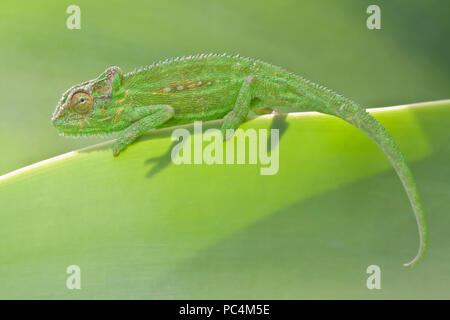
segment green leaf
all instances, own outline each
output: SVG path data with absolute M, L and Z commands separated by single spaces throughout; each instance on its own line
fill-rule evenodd
M 405 155 L 416 178 L 429 224 L 430 248 L 424 260 L 411 270 L 401 265 L 415 255 L 418 245 L 418 234 L 412 210 L 399 180 L 382 151 L 362 132 L 337 118 L 313 113 L 257 117 L 245 123 L 243 129 L 279 128 L 279 172 L 274 175 L 260 175 L 262 164 L 230 165 L 175 165 L 171 160 L 171 151 L 176 142 L 171 141 L 172 129 L 156 130 L 147 134 L 117 158 L 113 158 L 109 142 L 47 160 L 0 177 L 0 262 L 0 298 L 53 298 L 57 299 L 102 298 L 236 298 L 312 298 L 450 298 L 448 266 L 450 262 L 449 203 L 449 149 L 450 100 L 370 111 L 392 135 Z M 374 264 L 382 268 L 382 290 L 366 289 L 367 267 Z M 81 290 L 66 289 L 66 267 L 77 264 L 81 269 Z M 204 123 L 204 129 L 221 126 L 219 121 Z

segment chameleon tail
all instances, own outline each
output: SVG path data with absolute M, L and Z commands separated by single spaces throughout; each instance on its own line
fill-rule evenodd
M 363 131 L 373 140 L 374 140 L 387 156 L 402 182 L 407 194 L 414 212 L 417 223 L 420 240 L 420 244 L 417 255 L 409 262 L 403 265 L 406 267 L 411 267 L 417 264 L 423 257 L 425 253 L 427 245 L 427 226 L 419 195 L 414 178 L 407 164 L 405 159 L 398 146 L 390 135 L 378 121 L 362 108 L 351 102 L 347 101 L 339 106 L 339 111 L 336 107 L 334 115 L 348 122 Z

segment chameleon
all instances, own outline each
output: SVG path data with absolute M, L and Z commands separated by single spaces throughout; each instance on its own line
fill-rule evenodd
M 419 248 L 415 257 L 403 266 L 408 267 L 416 265 L 424 256 L 427 245 L 427 225 L 421 202 L 414 178 L 396 142 L 380 123 L 363 108 L 351 100 L 324 87 L 277 66 L 255 59 L 237 55 L 217 54 L 203 54 L 167 59 L 125 74 L 116 66 L 109 67 L 96 78 L 73 86 L 63 93 L 52 116 L 52 123 L 60 135 L 100 135 L 120 132 L 112 148 L 114 157 L 118 155 L 141 135 L 151 129 L 170 127 L 201 121 L 223 119 L 221 130 L 225 140 L 229 139 L 251 111 L 257 114 L 269 114 L 285 107 L 303 111 L 313 111 L 337 117 L 359 129 L 374 141 L 386 155 L 399 177 L 407 194 L 417 222 L 419 237 Z

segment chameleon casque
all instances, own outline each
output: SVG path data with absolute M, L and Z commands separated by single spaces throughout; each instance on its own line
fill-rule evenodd
M 232 137 L 232 131 L 245 121 L 250 109 L 258 114 L 271 113 L 275 107 L 291 107 L 297 110 L 314 111 L 335 116 L 358 128 L 374 140 L 387 156 L 402 182 L 415 214 L 420 238 L 420 245 L 416 258 L 403 266 L 412 266 L 421 260 L 426 250 L 427 240 L 426 222 L 414 178 L 402 154 L 394 140 L 377 120 L 354 102 L 325 88 L 276 66 L 254 59 L 237 56 L 209 54 L 177 58 L 164 61 L 124 74 L 119 67 L 110 67 L 95 79 L 73 86 L 63 94 L 53 114 L 52 123 L 61 135 L 86 135 L 105 134 L 122 131 L 113 146 L 113 153 L 115 157 L 141 135 L 148 130 L 201 121 L 225 118 L 221 129 L 226 138 Z

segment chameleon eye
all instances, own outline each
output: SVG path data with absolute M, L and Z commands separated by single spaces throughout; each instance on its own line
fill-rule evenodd
M 92 110 L 93 104 L 93 97 L 87 93 L 83 92 L 79 92 L 77 93 L 76 93 L 72 96 L 70 105 L 69 110 L 74 113 L 83 115 L 88 113 Z

